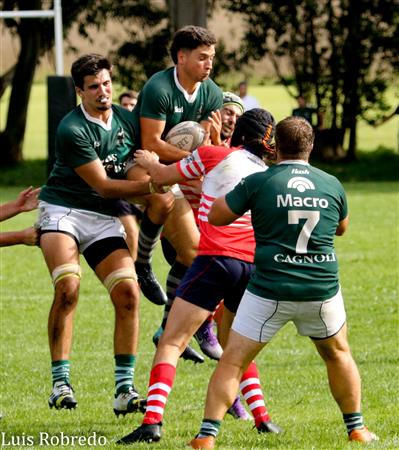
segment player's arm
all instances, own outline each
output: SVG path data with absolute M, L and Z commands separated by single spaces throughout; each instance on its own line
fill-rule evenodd
M 216 199 L 213 204 L 208 215 L 208 222 L 213 225 L 218 226 L 228 225 L 233 222 L 241 216 L 235 214 L 226 203 L 225 196 Z
M 4 232 L 0 233 L 0 247 L 10 246 L 14 245 L 23 244 L 32 246 L 37 244 L 38 240 L 38 231 L 34 227 L 30 227 L 24 230 L 16 231 Z
M 190 153 L 180 149 L 168 143 L 161 139 L 163 133 L 165 128 L 165 121 L 142 117 L 140 117 L 140 124 L 141 144 L 142 148 L 155 152 L 163 162 L 175 162 L 180 160 Z
M 341 236 L 344 234 L 348 227 L 349 223 L 349 216 L 347 216 L 347 217 L 340 221 L 338 225 L 335 233 L 337 236 Z
M 139 181 L 123 180 L 117 180 L 108 178 L 107 174 L 100 160 L 96 159 L 75 168 L 76 173 L 102 197 L 107 198 L 126 198 L 138 195 L 145 195 L 150 193 L 149 183 L 148 179 Z
M 145 168 L 151 177 L 152 181 L 156 184 L 161 185 L 170 185 L 186 180 L 177 168 L 177 164 L 165 165 L 160 163 L 156 154 L 149 152 L 145 150 L 137 150 L 135 153 L 135 160 L 141 167 Z

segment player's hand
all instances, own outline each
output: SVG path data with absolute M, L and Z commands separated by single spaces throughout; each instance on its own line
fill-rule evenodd
M 212 144 L 215 145 L 221 145 L 221 137 L 220 137 L 222 126 L 222 120 L 220 110 L 216 110 L 218 111 L 213 111 L 207 120 L 209 121 L 211 125 L 210 132 L 210 139 Z
M 21 192 L 20 192 L 16 200 L 16 206 L 20 212 L 27 212 L 37 208 L 38 204 L 38 196 L 41 190 L 40 188 L 35 189 L 34 190 L 32 186 Z
M 38 229 L 34 227 L 30 227 L 21 231 L 22 235 L 22 243 L 26 245 L 33 246 L 38 244 L 39 234 Z
M 134 156 L 136 163 L 148 170 L 151 167 L 159 162 L 159 157 L 155 152 L 151 152 L 147 150 L 139 149 L 140 150 L 136 150 Z

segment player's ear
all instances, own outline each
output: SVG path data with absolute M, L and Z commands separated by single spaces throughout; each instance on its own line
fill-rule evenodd
M 187 51 L 183 49 L 179 49 L 177 52 L 177 62 L 181 64 L 185 62 L 187 54 Z
M 75 87 L 76 94 L 82 99 L 83 97 L 83 92 L 81 88 L 77 87 Z

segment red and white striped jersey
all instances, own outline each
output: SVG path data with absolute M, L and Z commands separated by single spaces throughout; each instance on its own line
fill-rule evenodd
M 177 167 L 182 176 L 188 180 L 203 177 L 201 198 L 198 214 L 198 219 L 200 230 L 200 241 L 198 255 L 213 255 L 233 257 L 253 263 L 255 244 L 250 212 L 249 211 L 229 225 L 217 227 L 208 223 L 208 213 L 215 199 L 229 192 L 245 177 L 256 172 L 265 171 L 267 167 L 262 160 L 243 148 L 230 148 L 222 146 L 204 146 L 197 149 L 190 155 L 177 163 Z

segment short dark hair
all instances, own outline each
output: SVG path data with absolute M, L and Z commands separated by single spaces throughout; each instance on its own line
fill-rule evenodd
M 123 97 L 127 97 L 131 99 L 137 99 L 138 97 L 138 93 L 135 91 L 134 91 L 128 90 L 130 91 L 125 91 L 120 94 L 119 97 L 119 102 L 121 103 Z
M 291 155 L 301 157 L 308 155 L 311 151 L 313 147 L 314 137 L 314 132 L 312 127 L 306 119 L 298 116 L 292 116 L 284 119 L 279 122 L 276 127 L 275 139 L 277 151 L 284 155 Z
M 216 38 L 213 33 L 206 29 L 202 27 L 190 25 L 182 28 L 178 30 L 175 34 L 171 45 L 170 52 L 173 62 L 176 64 L 178 60 L 177 55 L 178 51 L 183 49 L 192 50 L 197 48 L 202 45 L 208 46 L 215 45 L 217 42 Z
M 271 153 L 273 148 L 272 142 L 273 142 L 275 127 L 275 120 L 271 113 L 261 108 L 254 108 L 247 111 L 237 119 L 236 125 L 231 140 L 231 147 L 243 146 L 256 156 L 261 157 L 265 155 L 265 153 Z
M 94 53 L 90 53 L 82 56 L 75 61 L 72 65 L 71 69 L 71 73 L 75 86 L 79 88 L 83 89 L 84 81 L 84 77 L 88 75 L 97 75 L 101 70 L 106 69 L 112 74 L 112 65 L 109 60 L 105 57 L 99 54 Z

